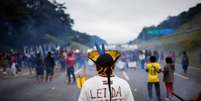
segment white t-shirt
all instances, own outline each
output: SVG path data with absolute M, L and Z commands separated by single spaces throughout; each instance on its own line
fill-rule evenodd
M 107 81 L 107 77 L 95 76 L 87 80 L 82 88 L 78 101 L 109 101 L 110 95 L 109 96 L 109 91 Z M 112 101 L 134 101 L 134 100 L 129 84 L 124 80 L 118 77 L 111 77 L 111 85 L 112 97 Z
M 126 66 L 125 62 L 124 62 L 120 60 L 116 63 L 116 66 L 119 67 L 117 68 L 121 70 L 125 68 Z
M 145 55 L 144 54 L 140 54 L 139 57 L 140 60 L 144 60 L 145 59 Z

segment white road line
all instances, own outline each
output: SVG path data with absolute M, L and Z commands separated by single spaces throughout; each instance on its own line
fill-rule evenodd
M 20 74 L 23 76 L 29 75 L 29 72 L 24 72 L 26 73 Z
M 196 67 L 198 68 L 194 67 L 190 67 L 190 69 L 197 70 L 201 71 L 201 68 Z
M 125 80 L 129 81 L 130 79 L 126 72 L 124 71 L 122 71 L 122 75 Z
M 193 66 L 189 66 L 189 69 L 196 70 L 197 70 L 201 71 L 201 68 Z M 179 66 L 182 64 L 175 64 Z
M 178 73 L 174 73 L 174 75 L 175 75 L 182 78 L 187 80 L 190 79 L 189 77 L 182 75 Z
M 82 72 L 83 70 L 83 68 L 78 69 L 76 72 L 75 70 L 75 75 L 76 75 Z

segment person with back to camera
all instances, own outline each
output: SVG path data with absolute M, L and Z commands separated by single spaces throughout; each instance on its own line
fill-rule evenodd
M 48 54 L 46 58 L 45 57 L 45 62 L 46 70 L 45 68 L 46 72 L 45 81 L 48 82 L 52 81 L 54 73 L 55 59 L 53 57 L 51 52 L 48 52 Z
M 42 82 L 44 77 L 43 78 L 44 74 L 44 69 L 43 64 L 43 60 L 41 56 L 40 52 L 38 52 L 36 58 L 35 57 L 36 61 L 35 59 L 36 65 L 36 74 L 37 76 L 36 77 L 38 82 Z
M 167 101 L 171 100 L 171 99 L 173 95 L 173 88 L 174 76 L 175 66 L 173 62 L 174 62 L 171 57 L 166 57 L 165 62 L 166 60 L 166 65 L 164 66 L 163 73 L 164 77 L 163 75 L 163 80 L 165 84 L 167 93 L 167 95 L 165 99 Z
M 71 74 L 73 76 L 73 80 L 75 83 L 75 79 L 76 80 L 74 71 L 76 58 L 75 59 L 75 55 L 72 50 L 69 50 L 67 53 L 66 64 L 67 62 L 67 70 L 68 84 L 72 83 L 71 82 Z
M 147 83 L 148 90 L 148 94 L 149 98 L 148 101 L 152 101 L 152 90 L 154 84 L 156 92 L 157 97 L 157 101 L 161 101 L 160 94 L 160 83 L 158 74 L 161 72 L 160 65 L 156 60 L 157 60 L 155 56 L 151 56 L 150 58 L 150 62 L 146 65 L 146 71 L 148 74 L 148 81 L 147 79 L 148 85 Z
M 114 73 L 115 63 L 120 56 L 120 54 L 118 51 L 114 50 L 107 50 L 105 51 L 103 43 L 102 45 L 95 44 L 98 51 L 93 51 L 89 53 L 88 54 L 88 58 L 92 60 L 96 65 L 96 67 L 97 75 L 87 80 L 81 90 L 81 92 L 78 101 L 134 101 L 132 93 L 128 83 L 124 80 L 120 78 L 115 76 Z
M 189 63 L 189 58 L 186 52 L 184 51 L 182 55 L 182 62 L 181 60 L 182 67 L 184 71 L 185 75 L 186 74 L 188 69 Z

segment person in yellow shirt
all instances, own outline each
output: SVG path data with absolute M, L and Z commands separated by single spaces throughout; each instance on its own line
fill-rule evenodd
M 160 84 L 159 75 L 157 75 L 161 72 L 160 65 L 161 64 L 157 63 L 156 58 L 155 56 L 151 56 L 149 60 L 149 63 L 146 64 L 146 71 L 148 75 L 148 79 L 147 80 L 148 84 L 147 88 L 148 86 L 148 91 L 149 101 L 152 101 L 152 88 L 154 84 L 155 87 L 157 98 L 158 101 L 161 101 L 160 94 Z

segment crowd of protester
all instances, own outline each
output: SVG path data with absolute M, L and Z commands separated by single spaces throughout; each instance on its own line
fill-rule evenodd
M 86 65 L 88 60 L 87 57 L 87 53 L 80 50 L 73 50 L 69 48 L 68 49 L 62 48 L 45 50 L 35 49 L 35 51 L 32 47 L 30 50 L 26 49 L 22 51 L 18 50 L 13 50 L 6 52 L 1 52 L 0 55 L 0 67 L 1 67 L 4 74 L 7 75 L 17 76 L 20 72 L 27 71 L 28 71 L 30 75 L 31 75 L 35 74 L 38 82 L 51 82 L 53 79 L 55 72 L 55 68 L 59 65 L 61 73 L 62 72 L 66 72 L 66 76 L 67 78 L 68 84 L 74 83 L 76 82 L 75 71 L 75 67 L 81 68 L 85 68 L 86 70 Z M 163 80 L 165 84 L 167 92 L 166 100 L 170 100 L 171 99 L 173 95 L 174 73 L 175 69 L 176 55 L 174 51 L 170 51 L 166 52 L 160 51 L 162 52 L 147 50 L 135 50 L 131 51 L 122 51 L 121 54 L 122 55 L 117 64 L 125 78 L 126 80 L 129 77 L 125 77 L 125 73 L 126 75 L 125 69 L 129 67 L 128 63 L 134 61 L 135 61 L 140 68 L 146 70 L 146 71 L 148 75 L 147 80 L 147 84 L 148 96 L 150 101 L 152 100 L 152 86 L 155 86 L 156 93 L 158 100 L 159 101 L 160 101 L 161 96 L 160 95 L 160 86 L 159 73 L 163 73 L 164 75 Z M 187 57 L 186 51 L 182 53 L 181 65 L 184 71 L 184 73 L 186 73 L 188 68 L 189 62 L 188 55 Z M 161 68 L 161 63 L 165 63 L 165 67 Z
M 0 68 L 2 71 L 4 75 L 15 76 L 17 76 L 23 73 L 28 73 L 28 75 L 36 75 L 36 77 L 39 82 L 44 82 L 42 81 L 51 82 L 55 73 L 55 68 L 59 68 L 60 72 L 65 72 L 69 83 L 71 82 L 71 75 L 72 75 L 74 80 L 73 80 L 75 83 L 75 77 L 74 70 L 75 66 L 79 67 L 80 68 L 84 68 L 87 60 L 86 53 L 80 50 L 74 50 L 70 48 L 54 48 L 48 49 L 50 48 L 44 49 L 46 48 L 41 49 L 37 48 L 26 48 L 23 50 L 11 50 L 7 52 L 0 52 Z
M 125 68 L 124 68 L 120 65 L 126 65 L 124 66 L 127 67 L 126 64 L 128 64 L 128 62 L 135 61 L 140 69 L 144 69 L 147 73 L 147 85 L 148 97 L 148 101 L 153 101 L 153 94 L 152 90 L 154 85 L 157 98 L 157 101 L 161 101 L 162 100 L 160 90 L 160 83 L 159 74 L 162 73 L 163 75 L 163 79 L 162 81 L 164 82 L 166 90 L 166 96 L 164 99 L 164 100 L 169 101 L 171 101 L 173 96 L 176 96 L 173 89 L 174 81 L 174 76 L 176 61 L 178 62 L 177 59 L 176 52 L 174 51 L 163 51 L 159 52 L 154 50 L 134 50 L 136 51 L 123 52 L 122 57 L 117 64 L 117 68 L 118 66 L 121 71 L 124 71 Z M 187 54 L 184 50 L 184 52 L 182 52 L 181 59 L 179 67 L 182 67 L 184 73 L 187 73 L 188 68 L 189 64 L 189 59 Z M 124 74 L 123 78 L 126 78 L 126 75 Z M 183 98 L 178 97 L 181 99 Z

